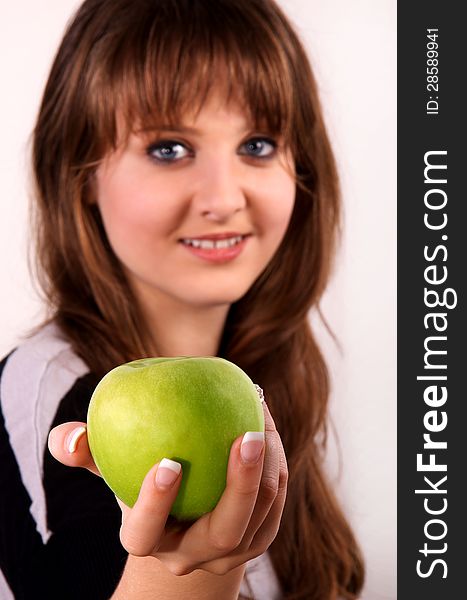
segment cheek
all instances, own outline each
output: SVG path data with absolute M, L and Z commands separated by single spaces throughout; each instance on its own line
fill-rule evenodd
M 174 203 L 165 202 L 163 197 L 170 195 L 167 190 L 139 179 L 115 177 L 108 181 L 102 180 L 98 190 L 98 204 L 109 240 L 114 250 L 118 254 L 130 252 L 135 253 L 149 245 L 154 245 L 162 234 L 167 235 L 174 229 L 177 218 Z M 153 192 L 157 188 L 157 193 Z
M 142 207 L 145 205 L 141 202 L 140 193 L 133 179 L 127 176 L 122 176 L 121 170 L 109 168 L 108 170 L 97 174 L 97 202 L 109 239 L 120 236 L 125 233 L 125 230 L 132 230 L 138 223 L 142 221 Z
M 144 217 L 145 213 L 138 204 L 137 199 L 131 196 L 127 196 L 124 189 L 116 189 L 111 194 L 112 190 L 106 190 L 109 194 L 101 197 L 98 203 L 107 236 L 112 247 L 117 256 L 121 259 L 130 252 L 134 252 L 142 240 L 145 236 L 145 229 L 147 225 Z
M 278 173 L 271 180 L 265 188 L 268 191 L 262 195 L 261 207 L 262 211 L 262 222 L 265 228 L 264 233 L 268 234 L 268 230 L 273 233 L 275 238 L 279 237 L 282 238 L 285 233 L 291 217 L 295 201 L 296 186 L 294 180 L 287 173 Z

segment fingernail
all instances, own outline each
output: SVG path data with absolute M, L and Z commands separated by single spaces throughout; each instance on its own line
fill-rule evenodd
M 70 454 L 75 452 L 79 441 L 82 436 L 86 433 L 86 426 L 80 426 L 71 431 L 68 437 L 66 446 L 68 451 Z
M 241 455 L 243 462 L 248 463 L 256 463 L 259 459 L 261 455 L 262 450 L 264 443 L 264 432 L 248 432 L 244 434 L 240 449 Z
M 165 458 L 160 461 L 156 474 L 155 481 L 156 487 L 163 489 L 167 489 L 171 487 L 174 483 L 178 477 L 181 470 L 181 464 L 175 461 Z

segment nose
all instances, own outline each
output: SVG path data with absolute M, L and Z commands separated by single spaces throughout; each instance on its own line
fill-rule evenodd
M 196 191 L 194 200 L 197 211 L 204 218 L 213 222 L 224 222 L 229 220 L 232 216 L 246 207 L 246 199 L 242 183 L 242 179 L 240 173 L 236 171 L 235 166 L 227 161 L 216 161 L 215 164 L 206 165 L 201 175 L 199 185 Z

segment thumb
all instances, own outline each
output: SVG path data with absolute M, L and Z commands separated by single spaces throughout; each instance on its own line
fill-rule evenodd
M 66 422 L 52 429 L 49 434 L 48 441 L 48 448 L 54 458 L 66 466 L 86 468 L 93 473 L 100 476 L 100 473 L 95 464 L 89 449 L 87 438 L 87 434 L 86 423 L 78 422 Z

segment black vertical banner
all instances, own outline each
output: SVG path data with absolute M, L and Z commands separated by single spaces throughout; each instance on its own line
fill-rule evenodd
M 465 82 L 466 65 L 465 24 L 461 14 L 462 3 L 431 1 L 422 2 L 398 2 L 398 469 L 398 600 L 466 598 L 465 579 L 467 572 L 467 421 L 465 417 L 467 401 L 467 319 L 466 290 L 467 268 L 467 142 Z

